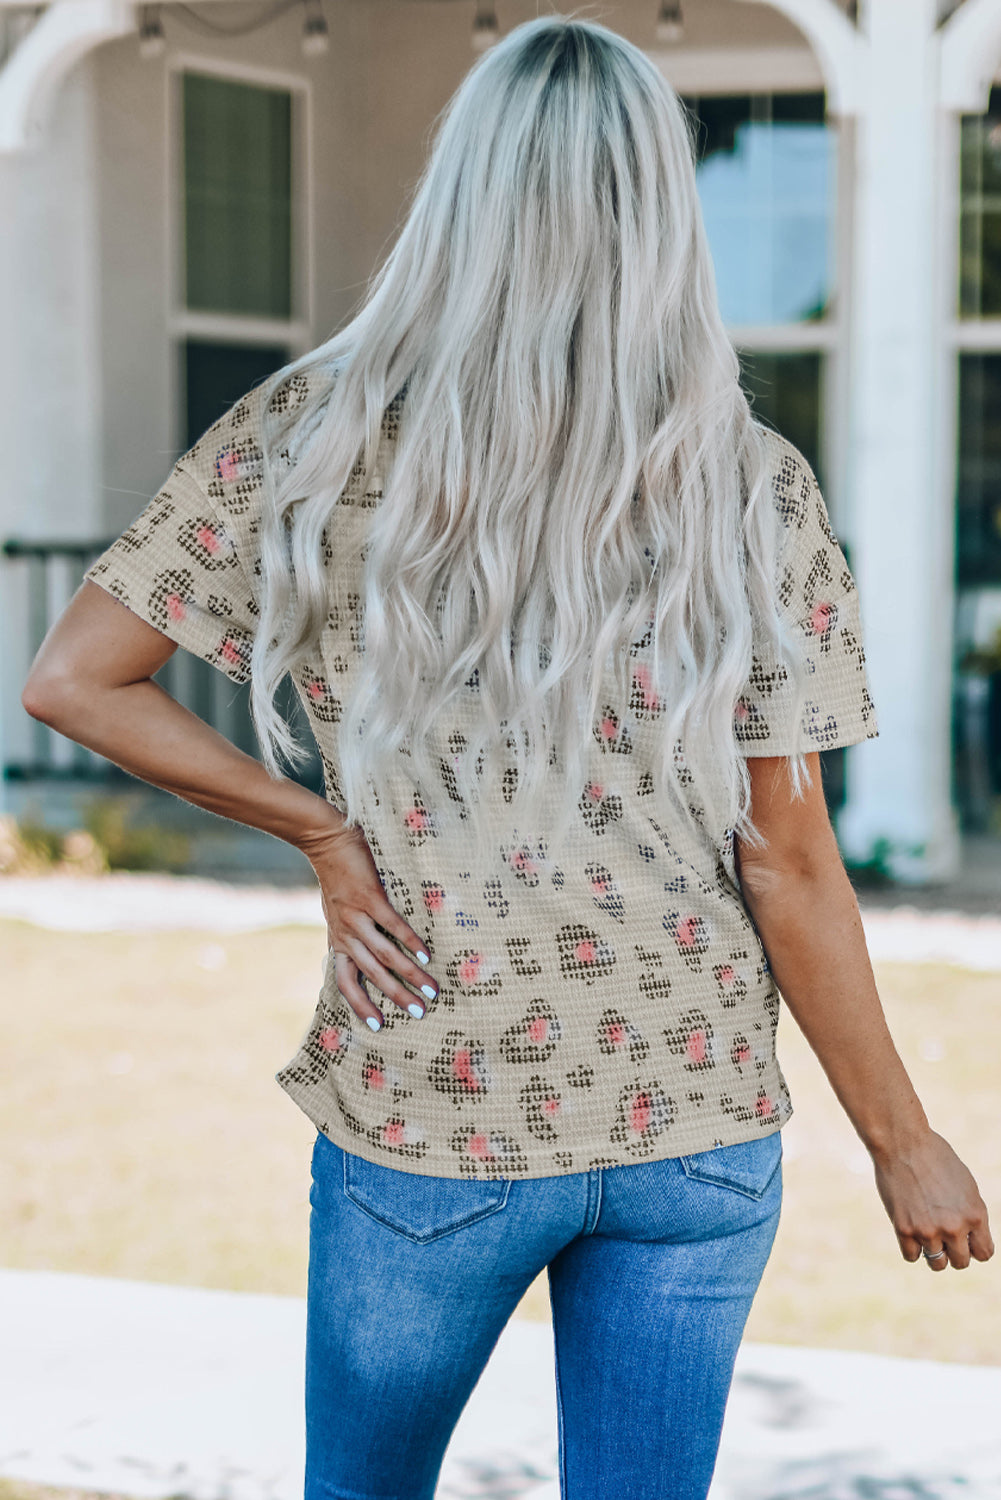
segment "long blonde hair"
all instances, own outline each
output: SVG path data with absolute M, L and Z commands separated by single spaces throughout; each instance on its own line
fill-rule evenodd
M 304 754 L 273 706 L 276 687 L 315 642 L 330 609 L 321 562 L 323 534 L 352 471 L 374 472 L 384 411 L 403 392 L 397 456 L 371 520 L 364 578 L 364 666 L 339 726 L 342 787 L 350 823 L 372 816 L 382 773 L 405 766 L 417 789 L 442 788 L 424 745 L 431 727 L 474 672 L 479 682 L 480 730 L 455 770 L 459 790 L 478 834 L 481 779 L 500 756 L 518 768 L 512 817 L 537 828 L 556 765 L 561 786 L 558 844 L 584 781 L 603 664 L 612 665 L 626 703 L 630 644 L 652 624 L 653 679 L 665 706 L 660 786 L 692 811 L 692 781 L 714 805 L 714 820 L 753 841 L 747 771 L 735 737 L 734 709 L 751 669 L 752 615 L 795 665 L 776 600 L 777 519 L 770 495 L 767 431 L 753 418 L 739 383 L 739 363 L 719 313 L 714 273 L 696 192 L 694 120 L 644 52 L 597 23 L 554 14 L 519 26 L 476 62 L 438 120 L 433 146 L 394 247 L 371 280 L 358 315 L 328 341 L 280 370 L 264 387 L 264 406 L 296 372 L 311 374 L 309 401 L 269 415 L 263 437 L 266 500 L 261 525 L 261 618 L 252 661 L 252 713 L 268 770 L 280 775 L 279 752 L 298 765 Z M 799 756 L 793 765 L 797 788 L 807 768 Z

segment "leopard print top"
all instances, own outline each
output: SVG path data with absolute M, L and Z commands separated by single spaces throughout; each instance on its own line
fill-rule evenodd
M 699 838 L 698 824 L 656 801 L 652 777 L 661 712 L 641 640 L 633 648 L 629 702 L 605 702 L 594 728 L 589 782 L 581 795 L 566 852 L 550 860 L 544 834 L 498 844 L 491 858 L 475 858 L 460 839 L 442 838 L 436 807 L 417 797 L 402 771 L 366 833 L 390 901 L 424 937 L 440 992 L 419 1022 L 385 1001 L 383 1030 L 371 1033 L 340 996 L 329 964 L 307 1034 L 277 1080 L 320 1130 L 353 1154 L 405 1170 L 449 1177 L 539 1177 L 680 1155 L 744 1141 L 780 1129 L 792 1108 L 774 1050 L 779 995 L 737 882 L 731 830 Z M 91 566 L 85 575 L 173 640 L 239 683 L 247 682 L 258 607 L 259 389 L 243 397 L 184 454 L 142 513 Z M 806 658 L 810 687 L 801 722 L 793 722 L 788 674 L 761 646 L 735 710 L 737 739 L 746 755 L 779 755 L 854 744 L 878 734 L 865 665 L 858 594 L 811 468 L 791 443 L 772 433 L 774 498 L 784 526 L 780 597 Z M 328 800 L 342 808 L 337 731 L 343 703 L 360 658 L 363 550 L 370 512 L 379 502 L 401 415 L 399 397 L 384 413 L 377 474 L 356 465 L 323 543 L 331 610 L 314 652 L 293 677 L 321 756 Z M 443 798 L 449 796 L 449 771 L 477 704 L 475 673 L 452 717 L 436 729 Z M 306 399 L 309 381 L 297 374 L 273 398 L 286 406 Z M 499 807 L 511 793 L 506 782 L 495 789 Z

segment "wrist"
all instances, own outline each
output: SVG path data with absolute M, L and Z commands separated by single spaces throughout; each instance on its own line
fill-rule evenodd
M 306 809 L 306 817 L 302 825 L 288 840 L 311 862 L 324 853 L 348 831 L 346 815 L 323 798 L 315 797 L 313 806 Z
M 890 1116 L 876 1120 L 856 1123 L 856 1131 L 876 1165 L 905 1156 L 926 1142 L 932 1131 L 919 1099 L 915 1094 L 905 1107 L 895 1109 Z

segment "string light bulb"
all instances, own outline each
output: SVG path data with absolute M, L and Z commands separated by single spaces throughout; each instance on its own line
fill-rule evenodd
M 499 27 L 492 0 L 478 0 L 472 28 L 472 46 L 474 51 L 483 52 L 496 43 L 499 38 Z
M 304 0 L 305 14 L 301 45 L 302 53 L 307 56 L 315 56 L 325 54 L 329 47 L 329 31 L 322 5 L 322 0 Z
M 659 42 L 665 44 L 675 44 L 683 40 L 684 26 L 680 0 L 661 0 L 656 23 L 656 37 Z
M 164 52 L 166 43 L 159 7 L 156 3 L 142 6 L 140 16 L 138 49 L 140 57 L 144 60 L 156 58 Z

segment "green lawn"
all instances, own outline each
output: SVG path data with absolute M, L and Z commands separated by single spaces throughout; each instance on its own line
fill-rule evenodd
M 0 921 L 0 1034 L 5 1082 L 0 1095 L 0 1264 L 243 1290 L 303 1294 L 305 1283 L 308 1165 L 313 1129 L 273 1081 L 273 1072 L 293 1054 L 311 1016 L 319 987 L 323 940 L 320 929 L 288 928 L 233 937 L 195 933 L 84 935 L 54 932 Z M 747 1335 L 757 1341 L 827 1346 L 969 1362 L 1001 1363 L 1001 1261 L 941 1275 L 904 1263 L 875 1192 L 867 1159 L 792 1022 L 783 1021 L 779 1050 L 798 1111 L 786 1129 L 786 1202 L 778 1239 Z M 1001 1231 L 1001 1133 L 998 1129 L 998 1060 L 1001 1055 L 1001 977 L 940 966 L 880 965 L 876 972 L 893 1031 L 936 1128 L 948 1136 L 976 1173 Z M 542 1279 L 526 1295 L 522 1316 L 549 1316 Z

